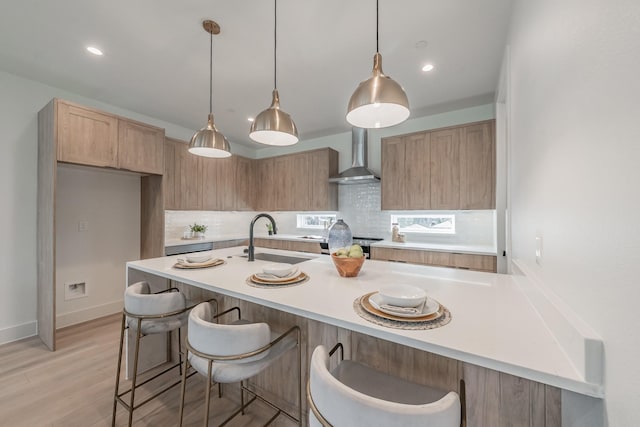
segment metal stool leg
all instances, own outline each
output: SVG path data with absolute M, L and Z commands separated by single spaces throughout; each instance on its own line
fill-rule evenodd
M 205 407 L 205 412 L 204 427 L 208 427 L 208 423 L 210 406 L 211 383 L 212 366 L 212 362 L 210 359 L 208 362 L 208 374 L 206 379 L 206 383 L 205 400 L 206 398 Z
M 136 387 L 137 373 L 139 354 L 140 343 L 141 335 L 141 327 L 142 319 L 138 319 L 137 322 L 136 340 L 135 345 L 134 361 L 132 377 L 132 384 L 130 402 L 129 413 L 128 426 L 131 427 L 132 426 L 132 422 L 134 407 L 134 403 Z
M 115 386 L 112 417 L 112 427 L 115 427 L 115 421 L 118 401 L 119 385 L 120 376 L 121 372 L 121 367 L 123 350 L 124 336 L 126 328 L 126 316 L 123 312 L 121 327 L 121 332 L 119 348 L 119 352 L 117 368 Z
M 188 349 L 186 349 L 185 352 L 184 365 L 182 369 L 181 397 L 179 412 L 179 426 L 182 427 L 183 423 L 184 404 L 186 391 L 186 387 L 187 375 L 186 375 L 188 368 Z

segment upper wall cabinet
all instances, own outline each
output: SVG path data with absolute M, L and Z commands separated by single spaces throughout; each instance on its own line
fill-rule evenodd
M 471 209 L 495 209 L 495 144 L 494 131 L 495 121 L 489 121 L 387 138 L 382 140 L 382 170 L 381 201 L 383 210 L 448 210 Z
M 159 128 L 128 120 L 118 119 L 118 168 L 134 171 L 163 175 L 164 163 L 164 129 Z
M 202 157 L 194 155 L 188 152 L 188 144 L 182 141 L 170 138 L 166 138 L 165 145 L 165 164 L 163 180 L 164 190 L 165 209 L 172 210 L 197 210 L 202 209 L 202 178 L 201 167 Z
M 103 113 L 81 106 L 60 101 L 57 101 L 57 134 L 58 144 L 57 157 L 59 161 L 102 167 L 117 167 L 118 133 L 118 120 L 116 116 Z
M 331 148 L 320 149 L 258 160 L 257 176 L 256 181 L 257 185 L 256 210 L 301 211 L 338 210 L 338 197 L 337 184 L 328 183 L 329 177 L 337 175 L 338 171 L 338 153 Z
M 164 129 L 155 127 L 65 101 L 55 99 L 57 118 L 53 121 L 57 127 L 57 161 L 94 166 L 124 169 L 136 172 L 162 175 L 164 166 Z

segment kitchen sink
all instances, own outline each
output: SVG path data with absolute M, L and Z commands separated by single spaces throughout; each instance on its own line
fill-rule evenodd
M 289 256 L 276 254 L 266 253 L 255 253 L 255 260 L 262 260 L 274 262 L 283 263 L 295 264 L 311 260 L 314 258 L 309 258 Z M 247 259 L 248 255 L 245 254 L 240 256 Z

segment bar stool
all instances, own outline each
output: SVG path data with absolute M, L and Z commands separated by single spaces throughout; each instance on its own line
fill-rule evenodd
M 124 307 L 121 326 L 121 332 L 118 361 L 116 376 L 112 418 L 112 426 L 115 426 L 116 412 L 118 403 L 124 406 L 129 414 L 127 425 L 132 426 L 133 411 L 181 382 L 180 379 L 162 388 L 149 397 L 138 403 L 135 402 L 135 394 L 137 389 L 142 386 L 177 367 L 181 370 L 182 364 L 181 336 L 180 328 L 186 325 L 189 311 L 192 307 L 187 307 L 185 295 L 176 288 L 172 288 L 151 294 L 148 282 L 141 281 L 126 288 L 124 296 Z M 179 358 L 178 362 L 138 384 L 138 366 L 141 338 L 148 335 L 177 331 L 178 333 Z M 126 329 L 130 329 L 136 332 L 131 387 L 123 392 L 119 391 L 124 339 Z M 129 402 L 125 401 L 123 396 L 130 393 Z M 213 300 L 211 302 L 217 306 L 217 301 Z
M 428 426 L 433 427 L 459 427 L 461 422 L 461 404 L 457 392 L 447 392 L 414 383 L 380 372 L 354 361 L 342 361 L 334 371 L 328 371 L 329 358 L 338 348 L 342 351 L 342 344 L 337 344 L 328 355 L 324 346 L 317 346 L 311 357 L 309 382 L 307 384 L 307 398 L 310 406 L 309 419 L 309 426 L 353 426 L 358 425 L 371 427 L 396 425 L 406 427 Z
M 210 303 L 200 303 L 189 314 L 186 348 L 187 356 L 184 361 L 180 410 L 180 426 L 182 426 L 186 388 L 186 373 L 189 366 L 193 367 L 199 374 L 209 379 L 205 391 L 205 412 L 204 425 L 208 426 L 211 388 L 212 384 L 240 382 L 240 407 L 220 425 L 225 424 L 241 412 L 244 416 L 245 408 L 258 398 L 277 411 L 267 424 L 272 423 L 281 413 L 302 426 L 301 385 L 301 331 L 297 325 L 280 335 L 271 332 L 269 325 L 265 323 L 252 323 L 241 318 L 241 311 L 237 306 L 213 316 Z M 298 363 L 297 376 L 298 414 L 297 418 L 285 411 L 247 387 L 245 381 L 261 372 L 272 364 L 281 356 L 296 346 Z M 220 317 L 235 311 L 239 319 L 229 324 L 211 323 Z M 254 397 L 245 403 L 245 392 Z

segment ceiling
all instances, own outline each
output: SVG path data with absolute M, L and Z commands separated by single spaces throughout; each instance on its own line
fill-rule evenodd
M 250 142 L 248 116 L 254 117 L 270 104 L 273 85 L 273 1 L 257 0 L 120 0 L 98 1 L 74 0 L 23 0 L 6 3 L 0 16 L 0 69 L 110 104 L 195 130 L 206 125 L 209 97 L 209 35 L 200 26 L 203 19 L 213 19 L 221 25 L 221 33 L 214 37 L 214 91 L 213 108 L 217 127 L 231 142 L 258 148 L 264 146 Z M 380 0 L 380 48 L 385 73 L 403 85 L 410 101 L 413 119 L 453 105 L 462 107 L 489 101 L 496 86 L 508 28 L 511 0 Z M 375 45 L 375 2 L 371 0 L 279 0 L 278 5 L 278 83 L 282 109 L 293 116 L 302 140 L 349 130 L 345 119 L 347 102 L 358 83 L 370 76 Z M 92 56 L 84 49 L 91 44 L 105 51 L 103 57 Z M 421 66 L 432 62 L 436 69 L 428 73 L 421 72 Z

